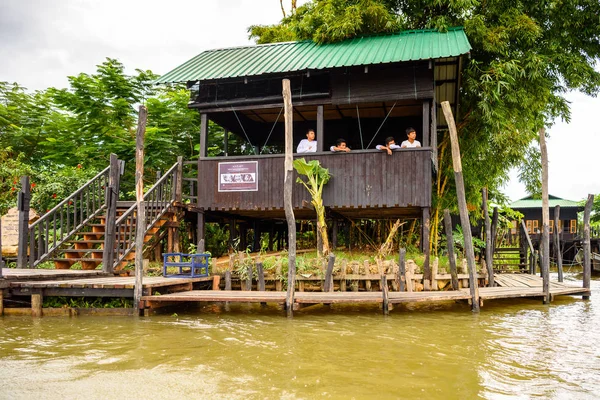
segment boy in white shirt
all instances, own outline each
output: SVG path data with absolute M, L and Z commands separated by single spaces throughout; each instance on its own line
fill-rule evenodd
M 317 150 L 317 142 L 315 139 L 315 133 L 313 129 L 309 129 L 306 135 L 308 139 L 302 139 L 299 144 L 297 148 L 297 153 L 301 153 L 316 152 Z
M 412 148 L 421 147 L 421 145 L 419 141 L 415 140 L 416 138 L 416 131 L 411 127 L 410 127 L 406 129 L 406 132 L 408 139 L 402 142 L 400 147 L 403 148 Z

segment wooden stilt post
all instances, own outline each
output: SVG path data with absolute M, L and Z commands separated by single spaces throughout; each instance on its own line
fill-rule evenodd
M 492 255 L 492 259 L 495 252 L 496 245 L 496 241 L 497 229 L 499 217 L 498 207 L 494 207 L 492 219 L 491 230 L 491 241 Z M 510 235 L 510 231 L 509 229 L 509 233 Z
M 550 295 L 549 256 L 549 221 L 548 176 L 548 157 L 545 136 L 545 130 L 543 127 L 539 132 L 542 167 L 542 237 L 541 242 L 543 250 L 542 257 L 542 266 L 541 266 L 543 282 L 544 304 L 550 303 L 551 299 Z
M 432 277 L 430 265 L 430 250 L 429 245 L 430 223 L 430 211 L 429 207 L 424 207 L 422 210 L 422 244 L 424 256 L 423 269 L 423 285 L 425 291 L 431 290 L 431 283 Z
M 494 287 L 493 258 L 492 240 L 491 227 L 488 208 L 488 193 L 487 188 L 482 188 L 482 206 L 484 219 L 485 233 L 485 241 L 486 245 L 485 252 L 485 259 L 487 268 L 488 276 L 489 287 Z
M 203 211 L 197 213 L 197 237 L 198 241 L 197 246 L 197 252 L 199 253 L 203 253 L 206 251 L 205 246 L 205 216 Z
M 535 252 L 532 242 L 527 230 L 524 220 L 521 220 L 522 231 L 527 241 L 530 251 L 531 256 L 533 257 Z M 535 274 L 535 263 L 530 271 L 531 275 Z
M 285 131 L 285 145 L 284 206 L 288 229 L 288 283 L 286 299 L 286 310 L 288 317 L 292 317 L 293 311 L 296 271 L 296 223 L 292 205 L 293 179 L 293 112 L 292 99 L 289 79 L 282 79 L 283 90 Z M 322 143 L 322 137 L 318 140 Z
M 141 299 L 143 291 L 143 275 L 144 271 L 143 264 L 143 253 L 144 239 L 146 228 L 146 204 L 143 198 L 144 194 L 143 190 L 144 188 L 143 180 L 144 172 L 144 144 L 147 116 L 147 109 L 142 104 L 139 108 L 139 114 L 138 125 L 136 133 L 136 171 L 135 175 L 136 193 L 137 212 L 135 256 L 135 273 L 134 306 L 138 311 L 138 315 L 141 307 Z M 182 163 L 179 157 L 178 162 Z M 178 176 L 180 172 L 178 168 Z
M 457 273 L 457 266 L 454 251 L 454 243 L 453 238 L 451 218 L 449 210 L 445 208 L 444 213 L 444 222 L 447 244 L 449 264 L 450 265 L 451 283 L 453 290 L 458 290 L 459 288 Z
M 473 244 L 465 194 L 463 173 L 459 146 L 456 128 L 450 105 L 448 101 L 442 101 L 442 109 L 450 131 L 451 147 L 458 203 L 462 228 L 464 236 L 465 248 L 469 270 L 469 280 L 470 292 L 472 300 L 472 311 L 479 312 L 480 308 L 478 287 L 476 266 L 475 265 Z
M 20 181 L 21 183 L 21 189 L 17 201 L 18 205 L 19 217 L 18 223 L 19 227 L 17 260 L 17 268 L 28 268 L 28 257 L 29 221 L 30 199 L 31 198 L 30 191 L 29 176 L 23 176 Z M 33 242 L 30 246 L 34 247 Z
M 400 248 L 399 253 L 399 291 L 402 292 L 406 291 L 406 267 L 405 263 L 406 253 L 406 249 L 404 248 Z
M 584 228 L 583 247 L 584 258 L 583 273 L 583 287 L 587 289 L 591 288 L 590 287 L 591 275 L 591 254 L 590 231 L 590 219 L 594 196 L 593 194 L 589 194 L 585 205 L 584 212 L 583 224 Z M 583 296 L 583 299 L 589 299 L 589 296 Z
M 553 235 L 554 239 L 554 245 L 556 257 L 556 261 L 558 274 L 558 282 L 563 282 L 564 278 L 563 274 L 562 255 L 562 251 L 560 243 L 560 237 L 562 233 L 560 225 L 560 205 L 556 205 L 554 211 L 554 231 Z

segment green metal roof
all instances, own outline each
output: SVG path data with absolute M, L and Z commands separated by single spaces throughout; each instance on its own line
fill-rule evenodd
M 160 77 L 155 83 L 165 83 L 210 80 L 233 78 L 298 71 L 326 69 L 344 67 L 434 59 L 459 56 L 470 51 L 471 47 L 462 28 L 457 27 L 442 33 L 436 30 L 419 30 L 405 31 L 393 34 L 358 37 L 340 42 L 319 45 L 311 41 L 288 42 L 210 50 L 203 52 L 180 66 Z
M 542 208 L 542 199 L 535 199 L 531 196 L 528 197 L 518 200 L 510 204 L 510 208 L 514 209 L 527 208 Z M 558 205 L 561 207 L 573 207 L 582 208 L 579 204 L 579 202 L 563 199 L 555 196 L 549 195 L 549 208 L 552 208 Z

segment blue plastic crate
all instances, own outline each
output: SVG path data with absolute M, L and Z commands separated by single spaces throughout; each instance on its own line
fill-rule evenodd
M 163 264 L 163 277 L 178 278 L 184 277 L 188 278 L 199 277 L 207 277 L 209 274 L 209 260 L 210 254 L 206 253 L 195 254 L 177 253 L 164 253 L 163 256 L 164 263 Z M 167 272 L 169 267 L 174 267 L 179 270 L 176 274 L 170 274 Z

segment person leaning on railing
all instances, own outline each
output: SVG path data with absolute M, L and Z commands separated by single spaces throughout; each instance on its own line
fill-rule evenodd
M 330 151 L 333 152 L 350 152 L 351 150 L 347 145 L 345 139 L 340 138 L 336 141 L 336 145 L 330 147 Z

